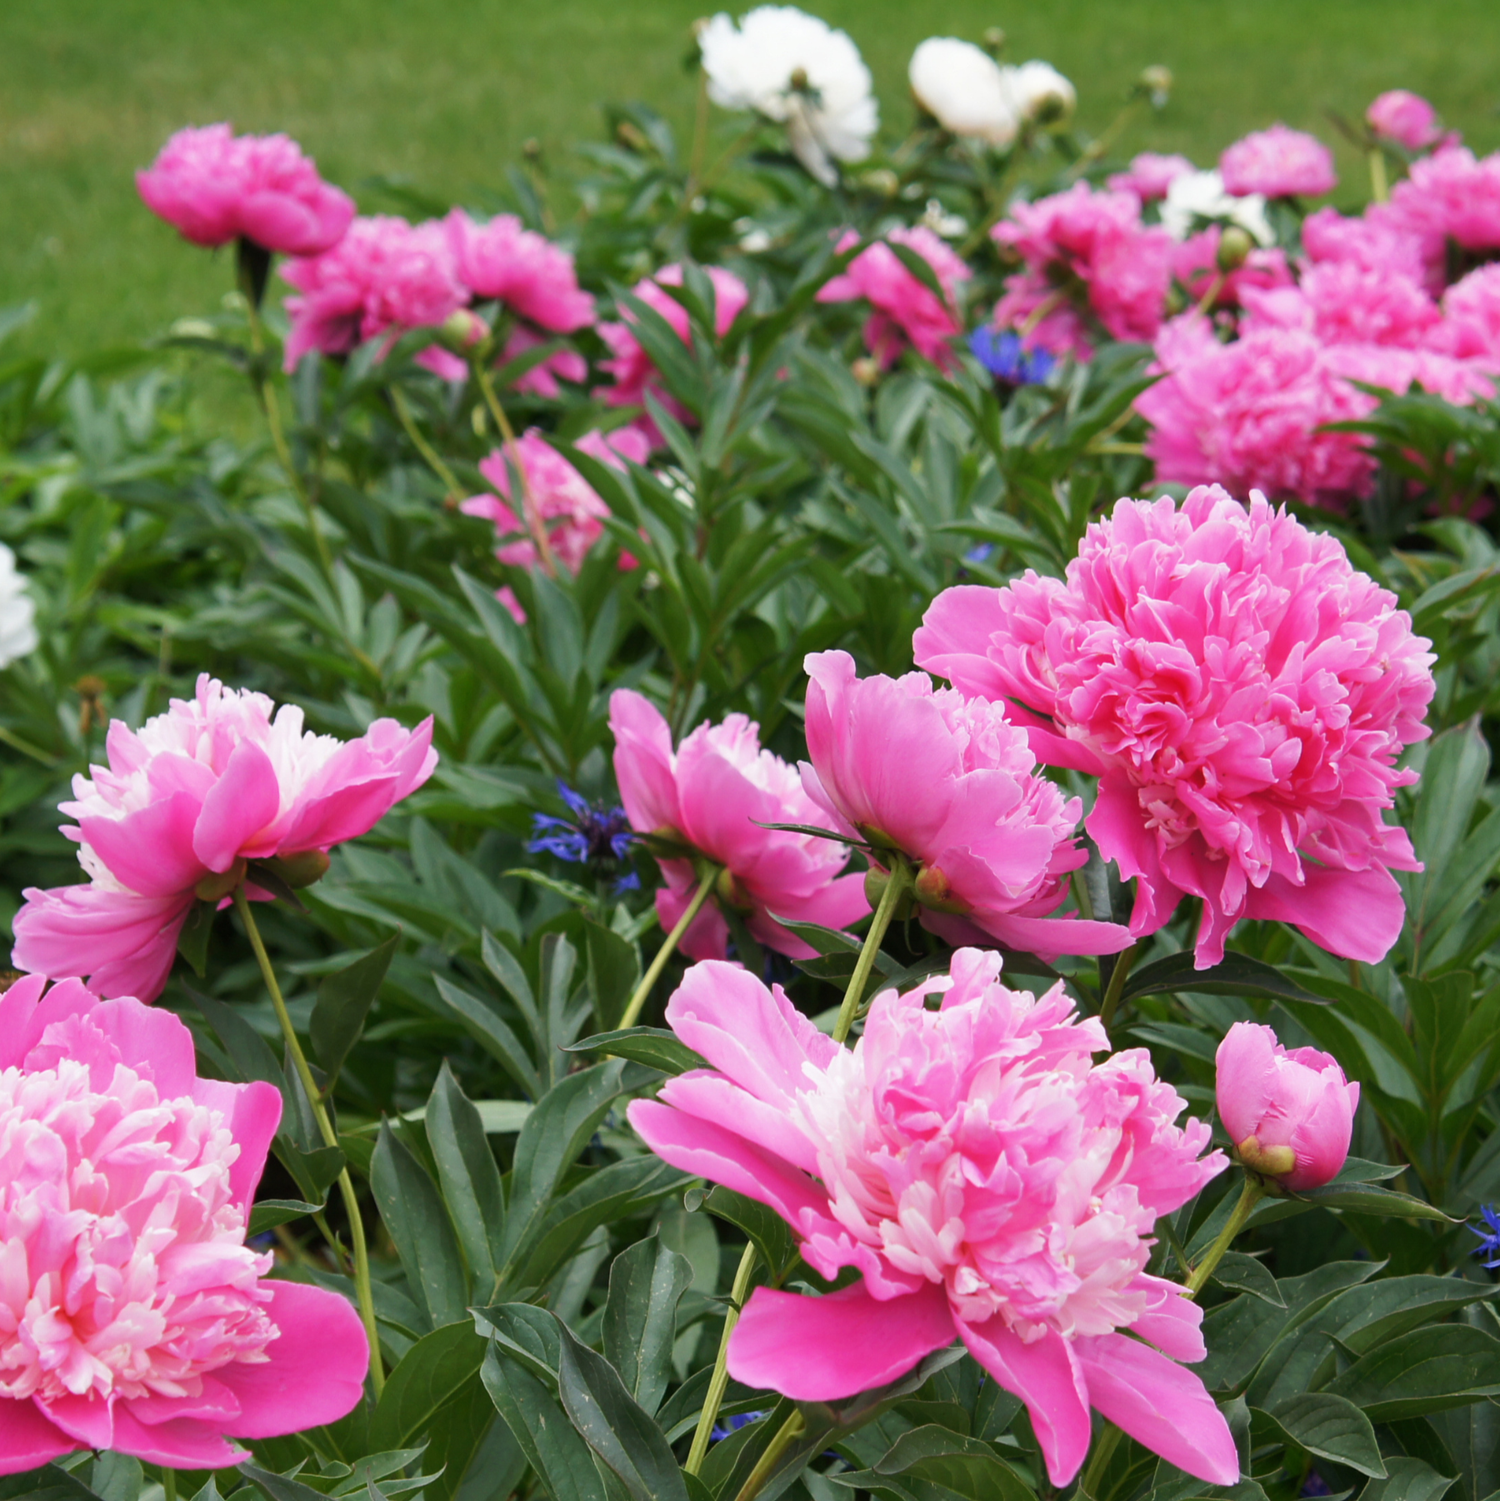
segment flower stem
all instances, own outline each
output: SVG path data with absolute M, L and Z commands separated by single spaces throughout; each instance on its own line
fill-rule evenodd
M 805 1431 L 805 1421 L 800 1411 L 793 1411 L 787 1418 L 757 1462 L 751 1473 L 737 1494 L 735 1501 L 751 1501 L 758 1495 L 772 1475 L 787 1448 Z
M 459 484 L 452 472 L 421 432 L 415 421 L 409 405 L 399 388 L 393 385 L 388 389 L 392 405 L 402 426 L 415 447 L 445 487 L 445 500 L 456 505 L 462 497 Z
M 487 366 L 477 353 L 470 358 L 470 365 L 488 408 L 502 436 L 510 463 L 515 471 L 521 492 L 523 512 L 527 530 L 538 552 L 542 569 L 550 577 L 556 577 L 558 572 L 555 556 L 518 447 L 516 436 L 497 394 Z
M 1193 1271 L 1186 1284 L 1188 1296 L 1195 1297 L 1204 1287 L 1232 1242 L 1244 1227 L 1257 1203 L 1267 1192 L 1259 1176 L 1247 1172 L 1238 1203 L 1203 1259 Z
M 1079 1495 L 1098 1501 L 1100 1483 L 1122 1435 L 1121 1431 L 1114 1423 L 1106 1421 L 1101 1428 L 1086 1470 L 1079 1486 Z
M 161 1473 L 165 1501 L 177 1501 L 177 1486 L 175 1469 L 163 1467 Z
M 287 1046 L 325 1145 L 337 1148 L 338 1139 L 296 1033 L 242 884 L 232 896 L 256 957 Z M 373 1300 L 368 1251 L 362 1217 L 351 1177 L 346 1166 L 340 1173 L 338 1180 L 350 1226 L 356 1295 L 370 1348 L 370 1372 L 375 1395 L 378 1400 L 385 1384 Z
M 730 1306 L 725 1315 L 725 1321 L 715 1365 L 688 1457 L 683 1467 L 688 1473 L 697 1475 L 702 1466 L 727 1385 L 727 1359 L 729 1342 L 749 1292 L 749 1285 L 757 1257 L 754 1241 L 747 1243 L 732 1286 Z
M 620 1031 L 635 1025 L 644 1004 L 671 955 L 706 901 L 722 869 L 718 864 L 710 864 L 706 868 L 693 899 L 665 940 L 630 999 L 620 1023 Z
M 839 1012 L 832 1035 L 835 1042 L 841 1044 L 847 1039 L 882 942 L 901 897 L 910 889 L 912 882 L 911 870 L 903 859 L 895 856 L 888 880 L 865 938 Z
M 1389 201 L 1389 189 L 1385 154 L 1383 148 L 1377 146 L 1371 148 L 1368 154 L 1368 161 L 1373 200 L 1379 204 Z
M 1107 1034 L 1122 995 L 1126 981 L 1136 959 L 1144 946 L 1144 942 L 1138 942 L 1117 956 L 1101 1005 L 1099 1019 Z

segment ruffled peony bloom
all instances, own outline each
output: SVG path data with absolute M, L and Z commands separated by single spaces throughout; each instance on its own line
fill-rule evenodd
M 1133 193 L 1144 203 L 1164 200 L 1173 182 L 1198 170 L 1188 158 L 1180 155 L 1143 152 L 1133 158 L 1126 172 L 1114 174 L 1108 178 L 1107 185 L 1112 191 Z
M 1240 1021 L 1231 1027 L 1216 1053 L 1216 1096 L 1219 1113 L 1243 1163 L 1262 1175 L 1279 1179 L 1285 1187 L 1295 1192 L 1322 1186 L 1337 1176 L 1347 1158 L 1360 1091 L 1358 1083 L 1349 1083 L 1335 1058 L 1314 1048 L 1284 1049 L 1269 1026 Z
M 538 327 L 557 333 L 572 333 L 594 322 L 593 298 L 579 288 L 572 256 L 540 234 L 525 229 L 515 215 L 499 215 L 480 225 L 461 209 L 454 209 L 443 222 L 459 279 L 478 300 L 497 300 Z
M 926 925 L 952 940 L 1001 943 L 1050 955 L 1118 952 L 1131 940 L 1118 924 L 1049 917 L 1067 896 L 1069 874 L 1087 859 L 1073 838 L 1082 804 L 1036 773 L 1024 726 L 1009 722 L 1002 707 L 951 689 L 937 690 L 924 673 L 856 679 L 853 659 L 838 651 L 807 656 L 806 731 L 810 762 L 801 768 L 805 790 L 840 830 L 851 827 L 872 844 L 877 861 L 883 851 L 900 850 L 917 869 L 916 892 Z
M 1345 217 L 1332 207 L 1321 208 L 1304 219 L 1301 234 L 1304 253 L 1312 263 L 1340 262 L 1354 264 L 1367 269 L 1401 274 L 1423 285 L 1430 293 L 1442 287 L 1440 271 L 1434 286 L 1423 247 L 1423 237 L 1390 211 L 1389 205 L 1372 205 L 1362 217 Z
M 1175 175 L 1169 183 L 1160 209 L 1160 223 L 1178 241 L 1186 240 L 1206 224 L 1225 223 L 1239 225 L 1262 247 L 1273 246 L 1275 237 L 1267 217 L 1265 196 L 1260 194 L 1235 195 L 1226 190 L 1222 174 L 1216 170 L 1196 171 Z
M 1427 261 L 1441 274 L 1450 240 L 1464 250 L 1486 252 L 1500 248 L 1500 152 L 1478 160 L 1468 148 L 1450 145 L 1412 163 L 1408 177 L 1393 186 L 1389 208 L 1391 219 L 1421 240 Z
M 1443 323 L 1434 341 L 1437 347 L 1457 358 L 1472 362 L 1492 373 L 1500 373 L 1500 263 L 1490 263 L 1473 271 L 1449 288 L 1443 298 Z
M 1229 1428 L 1198 1378 L 1176 1362 L 1202 1360 L 1201 1312 L 1176 1285 L 1145 1273 L 1154 1221 L 1187 1201 L 1226 1165 L 1202 1121 L 1174 1124 L 1186 1103 L 1154 1074 L 1144 1048 L 1090 1062 L 1108 1043 L 1097 1019 L 1079 1020 L 1060 983 L 1039 999 L 1003 986 L 995 954 L 960 949 L 943 975 L 904 995 L 879 993 L 855 1049 L 843 1050 L 755 977 L 718 963 L 694 966 L 666 1008 L 672 1030 L 712 1065 L 667 1081 L 657 1101 L 632 1101 L 630 1122 L 657 1155 L 769 1206 L 792 1226 L 805 1260 L 826 1278 L 857 1267 L 863 1280 L 822 1298 L 757 1287 L 732 1334 L 727 1367 L 736 1380 L 805 1401 L 838 1400 L 892 1381 L 957 1336 L 999 1384 L 1024 1400 L 1054 1486 L 1070 1483 L 1089 1449 L 1091 1406 L 1169 1462 L 1212 1484 L 1232 1484 L 1239 1470 Z
M 755 940 L 793 958 L 811 958 L 815 951 L 775 920 L 771 914 L 839 929 L 868 912 L 861 873 L 841 875 L 849 854 L 838 841 L 757 826 L 770 823 L 822 824 L 823 812 L 804 792 L 796 771 L 759 744 L 759 727 L 743 715 L 731 714 L 720 725 L 701 724 L 673 751 L 669 726 L 652 704 L 638 693 L 619 689 L 610 698 L 610 727 L 615 738 L 614 767 L 627 815 L 634 830 L 686 847 L 680 857 L 658 856 L 666 885 L 656 893 L 656 907 L 663 929 L 669 932 L 686 912 L 701 878 L 694 868 L 693 853 L 724 867 L 712 896 L 687 930 L 679 945 L 690 958 L 724 959 L 730 931 L 721 906 L 737 911 Z
M 1004 149 L 1014 143 L 1022 120 L 999 64 L 979 46 L 951 37 L 932 37 L 919 44 L 911 57 L 908 72 L 910 86 L 917 103 L 949 133 Z
M 357 218 L 339 243 L 326 253 L 290 261 L 281 268 L 282 277 L 301 292 L 284 300 L 291 325 L 285 348 L 285 369 L 290 373 L 305 354 L 315 350 L 328 355 L 346 355 L 362 342 L 386 334 L 386 347 L 411 328 L 436 327 L 468 303 L 469 293 L 459 277 L 447 234 L 439 220 L 416 225 L 390 215 Z M 462 379 L 467 368 L 457 356 L 435 346 L 419 356 L 419 361 L 446 379 Z
M 908 248 L 928 263 L 946 294 L 941 301 L 909 270 L 885 242 L 872 244 L 855 257 L 844 273 L 829 280 L 817 293 L 819 303 L 865 299 L 874 307 L 864 329 L 865 345 L 884 367 L 893 363 L 909 342 L 920 355 L 946 370 L 957 363 L 951 341 L 962 331 L 958 287 L 972 275 L 964 261 L 927 227 L 894 228 L 885 239 Z M 859 234 L 850 230 L 838 241 L 841 252 L 858 243 Z
M 1437 305 L 1418 282 L 1399 270 L 1364 267 L 1348 260 L 1315 264 L 1305 271 L 1299 285 L 1270 290 L 1245 288 L 1241 300 L 1247 314 L 1240 327 L 1246 333 L 1265 328 L 1291 328 L 1310 332 L 1325 344 L 1374 344 L 1416 349 L 1430 342 L 1442 316 Z
M 710 98 L 723 108 L 754 111 L 786 127 L 789 146 L 808 172 L 827 187 L 839 180 L 833 162 L 856 162 L 866 159 L 879 122 L 870 74 L 849 35 L 792 6 L 762 5 L 742 17 L 738 29 L 727 13 L 716 14 L 700 32 L 699 43 Z
M 1171 255 L 1172 274 L 1197 305 L 1212 286 L 1219 285 L 1213 304 L 1215 308 L 1241 307 L 1246 293 L 1254 289 L 1265 291 L 1294 286 L 1294 280 L 1284 252 L 1278 247 L 1251 249 L 1243 262 L 1221 278 L 1220 251 L 1224 230 L 1220 223 L 1212 223 L 1174 246 Z
M 271 252 L 301 256 L 318 255 L 330 248 L 347 232 L 356 206 L 346 194 L 321 179 L 312 160 L 304 156 L 298 144 L 284 135 L 235 137 L 227 122 L 206 127 L 181 129 L 169 139 L 150 168 L 136 173 L 137 188 L 148 207 L 195 244 L 216 248 L 243 236 Z
M 1397 938 L 1405 911 L 1391 869 L 1420 869 L 1405 831 L 1382 821 L 1396 788 L 1416 783 L 1417 773 L 1396 768 L 1402 749 L 1430 734 L 1422 720 L 1434 691 L 1430 654 L 1393 595 L 1351 566 L 1341 544 L 1254 496 L 1248 510 L 1216 486 L 1203 486 L 1182 502 L 1120 500 L 1111 519 L 1091 524 L 1064 581 L 1029 573 L 1003 590 L 959 586 L 937 597 L 914 640 L 916 661 L 967 692 L 1019 704 L 1030 715 L 1032 747 L 1043 761 L 1100 776 L 1097 799 L 1086 826 L 1103 854 L 1137 883 L 1131 931 L 1147 935 L 1167 922 L 1184 894 L 1204 900 L 1195 958 L 1200 969 L 1220 962 L 1226 935 L 1241 917 L 1286 921 L 1336 955 L 1377 963 Z
M 17 568 L 14 554 L 9 547 L 0 543 L 0 669 L 33 652 L 40 641 L 35 625 L 35 603 L 31 596 L 26 578 Z
M 1331 151 L 1314 137 L 1279 123 L 1266 130 L 1252 133 L 1228 147 L 1221 156 L 1220 169 L 1226 191 L 1235 195 L 1260 194 L 1268 198 L 1300 196 L 1315 197 L 1331 191 L 1338 184 Z
M 365 1334 L 355 1310 L 339 1295 L 301 1283 L 267 1279 L 273 1261 L 244 1244 L 250 1204 L 282 1111 L 278 1092 L 267 1083 L 231 1084 L 197 1077 L 192 1035 L 178 1018 L 128 997 L 101 1003 L 74 979 L 44 990 L 42 976 L 18 980 L 0 999 L 0 1437 L 0 1474 L 22 1472 L 79 1449 L 113 1450 L 164 1466 L 198 1471 L 232 1466 L 249 1456 L 230 1441 L 280 1435 L 339 1420 L 360 1401 L 369 1357 Z
M 1024 121 L 1048 125 L 1060 125 L 1071 117 L 1076 107 L 1077 97 L 1073 84 L 1050 64 L 1039 60 L 1032 60 L 1018 66 L 1002 69 L 1002 76 L 1014 107 Z
M 1435 109 L 1427 100 L 1407 90 L 1398 89 L 1382 93 L 1367 107 L 1365 120 L 1375 135 L 1413 152 L 1424 150 L 1436 144 L 1442 137 Z
M 330 847 L 366 833 L 392 806 L 425 782 L 437 764 L 430 717 L 410 732 L 391 719 L 376 720 L 364 736 L 349 742 L 304 732 L 302 709 L 284 704 L 272 719 L 273 702 L 262 693 L 230 689 L 202 673 L 193 701 L 176 700 L 136 732 L 113 720 L 106 739 L 108 767 L 91 766 L 92 777 L 74 776 L 74 799 L 59 810 L 78 821 L 61 831 L 79 844 L 79 861 L 91 879 L 88 884 L 24 892 L 25 904 L 14 919 L 16 968 L 54 978 L 88 976 L 90 989 L 103 996 L 135 995 L 150 1001 L 160 994 L 172 965 L 178 933 L 198 893 L 218 901 L 244 880 L 247 860 L 296 859 L 315 879 Z

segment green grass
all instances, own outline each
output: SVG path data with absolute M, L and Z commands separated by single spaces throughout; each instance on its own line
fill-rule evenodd
M 599 126 L 598 103 L 611 98 L 644 98 L 685 128 L 694 84 L 682 65 L 689 23 L 705 9 L 697 0 L 296 0 L 5 0 L 0 26 L 0 306 L 36 298 L 42 314 L 22 338 L 26 347 L 70 352 L 156 333 L 177 317 L 213 308 L 231 279 L 228 264 L 181 244 L 138 203 L 131 175 L 178 125 L 228 118 L 245 130 L 284 129 L 300 139 L 330 178 L 354 190 L 376 175 L 395 176 L 454 199 L 499 182 L 526 137 L 536 136 L 554 161 Z M 1357 116 L 1374 92 L 1400 84 L 1427 94 L 1479 150 L 1500 147 L 1500 7 L 1491 0 L 1035 0 L 1005 8 L 987 0 L 825 0 L 808 6 L 851 32 L 875 72 L 887 136 L 898 137 L 910 121 L 904 69 L 914 43 L 934 32 L 973 36 L 998 21 L 1010 30 L 1013 58 L 1047 57 L 1077 82 L 1084 126 L 1102 128 L 1141 66 L 1164 61 L 1178 78 L 1170 106 L 1121 143 L 1127 149 L 1182 149 L 1207 165 L 1235 135 L 1280 118 L 1335 140 L 1326 111 Z M 1362 166 L 1341 148 L 1350 202 L 1363 196 Z

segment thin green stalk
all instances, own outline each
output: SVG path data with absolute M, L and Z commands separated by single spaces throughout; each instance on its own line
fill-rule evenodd
M 1122 1435 L 1121 1430 L 1111 1422 L 1106 1421 L 1101 1428 L 1086 1470 L 1079 1486 L 1079 1494 L 1097 1500 L 1100 1486 L 1107 1468 Z
M 1240 1198 L 1229 1218 L 1203 1259 L 1193 1271 L 1186 1284 L 1188 1296 L 1195 1298 L 1205 1285 L 1235 1238 L 1244 1227 L 1256 1205 L 1267 1192 L 1259 1176 L 1246 1172 Z
M 873 917 L 844 997 L 832 1035 L 835 1042 L 841 1044 L 846 1040 L 851 1029 L 883 939 L 902 896 L 910 889 L 912 878 L 908 864 L 898 856 L 893 858 L 889 878 Z
M 1099 1018 L 1107 1034 L 1122 995 L 1127 978 L 1134 963 L 1144 946 L 1144 941 L 1135 944 L 1117 956 L 1101 1006 Z
M 1196 306 L 1196 312 L 1201 315 L 1207 316 L 1218 298 L 1228 278 L 1228 273 L 1220 270 L 1212 280 Z
M 713 863 L 706 868 L 697 891 L 688 907 L 669 934 L 631 997 L 620 1023 L 621 1030 L 634 1026 L 649 995 L 672 953 L 708 898 L 723 867 Z
M 501 434 L 511 466 L 515 471 L 521 492 L 523 513 L 527 531 L 537 549 L 542 570 L 550 577 L 556 577 L 558 572 L 555 556 L 518 447 L 516 436 L 497 394 L 488 369 L 481 355 L 477 352 L 470 355 L 470 365 L 488 408 Z
M 421 432 L 400 389 L 393 385 L 389 388 L 391 402 L 404 429 L 415 447 L 445 487 L 445 499 L 455 504 L 463 498 L 461 489 L 453 473 Z
M 8 745 L 49 768 L 56 766 L 58 761 L 46 752 L 34 746 L 5 727 L 0 726 L 0 741 Z
M 233 892 L 233 900 L 256 957 L 286 1043 L 325 1145 L 336 1147 L 339 1141 L 297 1036 L 283 996 L 242 884 Z M 384 1388 L 384 1374 L 375 1315 L 368 1252 L 362 1216 L 348 1167 L 341 1171 L 338 1180 L 350 1227 L 356 1295 L 370 1348 L 370 1375 L 377 1400 Z
M 757 1256 L 754 1241 L 746 1244 L 732 1287 L 730 1301 L 714 1369 L 689 1454 L 684 1466 L 687 1473 L 697 1475 L 702 1466 L 727 1385 L 727 1358 L 730 1339 L 749 1291 L 749 1287 Z
M 177 1501 L 177 1492 L 176 1473 L 174 1469 L 164 1467 L 161 1471 L 161 1475 L 164 1492 L 165 1501 Z
M 1379 204 L 1389 201 L 1389 189 L 1385 153 L 1382 147 L 1376 146 L 1371 148 L 1368 154 L 1368 161 L 1373 200 Z
M 805 1421 L 800 1411 L 793 1411 L 788 1417 L 771 1441 L 736 1496 L 735 1501 L 753 1501 L 768 1482 L 786 1450 L 805 1430 Z

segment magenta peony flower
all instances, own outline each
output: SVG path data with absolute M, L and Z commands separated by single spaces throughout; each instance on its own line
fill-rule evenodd
M 1108 178 L 1107 185 L 1111 191 L 1133 193 L 1142 203 L 1155 202 L 1164 199 L 1173 181 L 1198 170 L 1190 160 L 1181 155 L 1143 152 L 1133 158 L 1126 172 L 1114 174 Z
M 1331 191 L 1338 182 L 1330 150 L 1313 136 L 1278 123 L 1266 130 L 1249 134 L 1224 150 L 1219 163 L 1225 189 L 1236 196 L 1260 194 L 1269 198 L 1298 196 L 1315 197 Z
M 1240 1021 L 1231 1027 L 1216 1052 L 1216 1097 L 1220 1116 L 1245 1165 L 1296 1192 L 1329 1183 L 1342 1168 L 1348 1153 L 1360 1091 L 1358 1083 L 1349 1083 L 1335 1058 L 1310 1047 L 1286 1051 L 1269 1026 Z
M 1382 93 L 1368 106 L 1365 117 L 1367 124 L 1376 135 L 1414 152 L 1433 146 L 1442 138 L 1435 109 L 1427 100 L 1407 90 L 1398 89 Z
M 248 1457 L 227 1438 L 262 1439 L 337 1421 L 359 1402 L 369 1358 L 365 1333 L 353 1306 L 335 1294 L 307 1284 L 266 1279 L 273 1260 L 244 1245 L 249 1207 L 282 1111 L 278 1092 L 265 1082 L 239 1085 L 197 1078 L 192 1036 L 180 1020 L 129 997 L 101 1003 L 74 979 L 44 990 L 43 978 L 17 980 L 0 1001 L 0 1364 L 0 1474 L 22 1472 L 79 1449 L 115 1450 L 159 1465 L 194 1470 L 228 1467 Z
M 770 823 L 824 824 L 824 812 L 805 794 L 796 771 L 759 744 L 759 727 L 743 715 L 731 714 L 720 725 L 701 724 L 673 751 L 668 723 L 649 701 L 634 691 L 617 690 L 610 698 L 610 726 L 615 738 L 614 767 L 630 826 L 642 834 L 657 834 L 725 867 L 713 895 L 687 930 L 679 946 L 692 958 L 724 959 L 730 931 L 719 904 L 740 912 L 751 935 L 769 948 L 797 959 L 812 958 L 814 951 L 771 915 L 841 929 L 868 911 L 861 874 L 839 875 L 849 859 L 846 847 L 831 839 L 758 827 Z M 685 913 L 701 880 L 686 849 L 681 858 L 658 858 L 667 885 L 657 892 L 656 906 L 663 929 L 669 931 Z
M 1389 211 L 1392 219 L 1421 240 L 1428 261 L 1442 270 L 1449 239 L 1464 250 L 1487 252 L 1500 248 L 1500 152 L 1478 160 L 1469 149 L 1459 146 L 1448 146 L 1412 163 L 1409 176 L 1393 186 Z
M 75 799 L 59 808 L 78 822 L 61 831 L 79 844 L 79 862 L 91 878 L 88 884 L 24 891 L 25 904 L 14 920 L 14 964 L 21 970 L 55 978 L 88 976 L 90 989 L 103 996 L 137 995 L 149 1001 L 160 994 L 172 965 L 177 936 L 201 886 L 206 898 L 227 900 L 250 860 L 300 857 L 316 877 L 320 853 L 368 831 L 393 805 L 425 782 L 436 765 L 429 718 L 410 732 L 391 719 L 376 720 L 361 738 L 348 742 L 304 732 L 302 709 L 285 704 L 272 719 L 272 701 L 262 693 L 229 689 L 202 673 L 193 702 L 178 700 L 136 732 L 113 720 L 105 743 L 109 764 L 73 778 Z
M 917 892 L 926 925 L 952 941 L 994 941 L 1047 955 L 1118 952 L 1131 942 L 1127 930 L 1116 924 L 1049 916 L 1068 895 L 1068 874 L 1087 859 L 1073 838 L 1082 805 L 1038 774 L 1024 727 L 1007 721 L 1003 707 L 951 690 L 936 690 L 925 674 L 857 679 L 852 658 L 838 651 L 811 654 L 804 660 L 810 679 L 806 703 L 806 732 L 811 764 L 802 765 L 803 784 L 813 801 L 841 828 L 851 827 L 880 850 L 899 849 L 917 866 Z
M 883 242 L 873 243 L 852 260 L 845 272 L 827 282 L 816 296 L 820 303 L 866 299 L 874 308 L 864 328 L 865 345 L 884 367 L 892 365 L 909 342 L 919 354 L 946 371 L 957 362 L 951 340 L 962 331 L 958 287 L 972 275 L 964 261 L 928 227 L 894 228 L 885 239 L 911 249 L 930 265 L 946 295 L 940 302 Z M 838 243 L 841 252 L 858 243 L 858 233 L 848 230 Z
M 285 369 L 292 372 L 304 354 L 316 350 L 328 355 L 347 354 L 363 341 L 385 334 L 387 346 L 410 328 L 437 327 L 468 302 L 468 291 L 460 280 L 444 227 L 438 220 L 416 225 L 390 215 L 357 218 L 339 243 L 324 254 L 291 260 L 281 268 L 281 275 L 302 294 L 284 300 L 291 325 L 285 348 Z M 435 346 L 418 358 L 445 379 L 462 379 L 467 368 L 457 356 Z
M 1224 226 L 1214 223 L 1176 243 L 1171 252 L 1172 275 L 1179 281 L 1195 304 L 1199 303 L 1213 284 L 1220 285 L 1213 304 L 1215 308 L 1241 307 L 1246 293 L 1253 289 L 1266 290 L 1293 286 L 1293 277 L 1284 252 L 1278 247 L 1251 249 L 1243 263 L 1220 280 L 1219 253 Z
M 1421 236 L 1392 212 L 1389 205 L 1372 204 L 1362 217 L 1347 218 L 1331 207 L 1320 208 L 1305 219 L 1301 230 L 1303 251 L 1312 263 L 1343 262 L 1374 270 L 1401 274 L 1423 285 L 1429 292 L 1440 291 L 1443 283 L 1440 266 L 1434 283 Z
M 1434 340 L 1438 348 L 1459 359 L 1470 362 L 1491 374 L 1500 374 L 1500 263 L 1491 263 L 1474 270 L 1447 290 L 1443 298 L 1444 321 Z
M 1442 316 L 1437 305 L 1416 279 L 1390 267 L 1368 268 L 1347 260 L 1314 264 L 1305 271 L 1299 285 L 1265 291 L 1247 288 L 1241 298 L 1247 315 L 1240 325 L 1244 334 L 1267 328 L 1297 329 L 1314 334 L 1324 344 L 1372 344 L 1414 349 L 1430 343 Z
M 479 300 L 499 300 L 512 311 L 541 328 L 556 333 L 570 333 L 595 322 L 593 298 L 579 288 L 572 256 L 540 234 L 525 229 L 515 215 L 498 215 L 482 225 L 475 222 L 465 211 L 456 208 L 443 220 L 459 278 Z
M 177 131 L 167 142 L 150 168 L 136 173 L 137 188 L 148 207 L 196 244 L 216 248 L 243 236 L 271 252 L 300 256 L 320 254 L 334 245 L 347 230 L 356 210 L 349 196 L 321 179 L 312 160 L 304 156 L 298 144 L 283 134 L 235 137 L 227 123 Z
M 1120 500 L 1111 519 L 1090 525 L 1065 581 L 1028 574 L 1001 590 L 969 586 L 949 589 L 932 604 L 914 641 L 916 660 L 963 691 L 1014 702 L 1032 714 L 1031 745 L 1043 761 L 1099 775 L 1098 796 L 1086 826 L 1104 855 L 1137 882 L 1132 932 L 1150 934 L 1169 920 L 1184 894 L 1204 899 L 1195 957 L 1200 969 L 1220 962 L 1225 937 L 1241 917 L 1285 921 L 1340 956 L 1378 963 L 1400 932 L 1404 903 L 1390 869 L 1420 869 L 1406 832 L 1382 821 L 1396 788 L 1416 783 L 1417 773 L 1396 769 L 1401 750 L 1430 734 L 1422 720 L 1434 690 L 1431 655 L 1392 595 L 1351 566 L 1341 544 L 1254 496 L 1248 511 L 1217 486 L 1204 486 L 1182 502 Z
M 817 1031 L 780 992 L 725 964 L 695 965 L 667 1006 L 668 1024 L 712 1066 L 668 1080 L 657 1101 L 633 1101 L 628 1114 L 639 1135 L 665 1160 L 770 1206 L 793 1227 L 805 1260 L 827 1279 L 856 1267 L 863 1279 L 824 1298 L 756 1288 L 728 1346 L 728 1369 L 736 1380 L 805 1401 L 837 1400 L 890 1382 L 957 1336 L 1001 1385 L 1025 1401 L 1054 1486 L 1072 1481 L 1090 1445 L 1090 1405 L 1175 1466 L 1211 1483 L 1233 1484 L 1239 1468 L 1228 1427 L 1198 1378 L 1175 1362 L 1204 1358 L 1200 1309 L 1175 1285 L 1145 1273 L 1154 1221 L 1184 1203 L 1226 1165 L 1203 1122 L 1174 1125 L 1185 1101 L 1155 1077 L 1145 1048 L 1090 1062 L 1108 1043 L 1097 1019 L 1079 1020 L 1060 983 L 1039 999 L 999 983 L 999 955 L 960 949 L 950 971 L 901 996 L 889 989 L 875 997 L 861 1040 L 848 1052 Z

